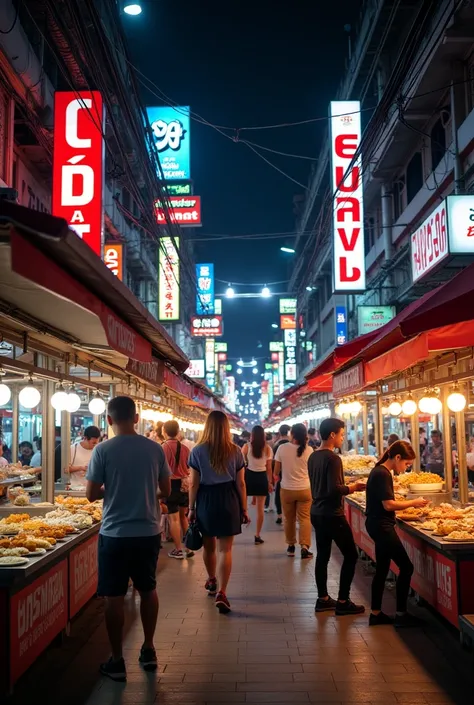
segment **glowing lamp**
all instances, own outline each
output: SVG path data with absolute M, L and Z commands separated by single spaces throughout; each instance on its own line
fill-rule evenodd
M 402 403 L 402 410 L 403 414 L 407 416 L 411 416 L 414 415 L 417 409 L 417 405 L 415 401 L 413 399 L 409 398 Z
M 19 393 L 19 401 L 21 406 L 26 409 L 30 409 L 34 408 L 39 404 L 41 397 L 40 391 L 36 388 L 30 385 L 28 385 L 22 389 Z
M 66 410 L 70 413 L 75 413 L 80 408 L 81 404 L 81 400 L 78 394 L 74 392 L 69 392 L 67 395 L 67 405 Z
M 90 413 L 95 416 L 99 416 L 105 412 L 106 406 L 105 401 L 101 397 L 97 395 L 92 398 L 89 403 L 88 406 Z
M 65 391 L 60 389 L 53 394 L 51 398 L 51 404 L 54 409 L 58 411 L 66 411 L 68 407 L 68 395 Z
M 450 410 L 454 412 L 459 412 L 464 410 L 467 402 L 466 397 L 462 393 L 458 392 L 452 392 L 447 399 L 447 405 Z
M 389 405 L 388 410 L 389 414 L 393 416 L 399 416 L 402 412 L 402 406 L 399 401 L 394 401 Z
M 11 397 L 11 390 L 9 386 L 5 384 L 1 383 L 3 384 L 0 384 L 0 406 L 5 406 L 10 401 Z

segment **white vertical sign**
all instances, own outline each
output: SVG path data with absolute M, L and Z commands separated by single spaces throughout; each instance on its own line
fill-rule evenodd
M 360 101 L 339 101 L 330 103 L 332 189 L 334 197 L 333 210 L 333 247 L 334 269 L 334 290 L 344 292 L 364 291 L 366 287 L 364 239 L 362 169 L 361 154 L 352 162 L 361 142 Z

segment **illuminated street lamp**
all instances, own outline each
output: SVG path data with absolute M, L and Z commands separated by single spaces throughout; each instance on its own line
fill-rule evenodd
M 288 247 L 280 247 L 280 250 L 285 253 L 294 254 L 296 253 L 295 249 Z
M 125 13 L 131 16 L 137 16 L 141 14 L 142 12 L 142 8 L 140 4 L 138 3 L 125 2 L 123 10 L 124 12 Z
M 272 328 L 277 329 L 279 328 L 278 324 L 276 323 L 272 323 L 271 326 Z
M 235 290 L 231 287 L 230 283 L 225 293 L 226 298 L 234 298 L 235 296 Z
M 266 286 L 264 286 L 261 292 L 261 296 L 264 298 L 268 298 L 271 297 L 271 293 L 270 289 Z

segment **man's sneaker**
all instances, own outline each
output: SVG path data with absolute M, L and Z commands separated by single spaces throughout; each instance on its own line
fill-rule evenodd
M 282 525 L 283 522 L 282 517 L 279 517 L 277 518 L 275 523 L 278 525 Z
M 259 545 L 264 543 L 264 541 L 260 536 L 256 536 L 255 535 L 254 540 L 255 545 Z
M 328 596 L 328 599 L 324 600 L 319 597 L 317 601 L 315 607 L 315 613 L 330 611 L 335 611 L 337 604 L 336 600 Z
M 150 672 L 156 671 L 158 666 L 156 652 L 154 648 L 146 648 L 142 646 L 139 658 L 139 662 L 145 671 Z
M 335 612 L 336 616 L 355 615 L 361 614 L 365 612 L 365 607 L 362 605 L 355 605 L 350 599 L 344 602 L 340 602 L 338 599 Z
M 116 682 L 126 682 L 126 669 L 124 659 L 115 660 L 111 657 L 108 661 L 100 665 L 100 673 Z
M 176 549 L 174 549 L 168 553 L 169 558 L 175 558 L 173 559 L 183 560 L 185 556 L 183 550 L 174 548 Z
M 186 548 L 185 557 L 188 558 L 193 558 L 195 554 L 194 551 L 187 549 Z
M 396 628 L 421 628 L 426 625 L 422 620 L 408 613 L 401 615 L 396 615 L 395 618 L 394 624 Z
M 268 513 L 272 510 L 268 507 L 265 507 L 264 510 L 265 513 Z
M 215 603 L 217 608 L 221 614 L 228 614 L 231 610 L 230 604 L 226 596 L 223 592 L 218 592 L 216 598 Z
M 287 549 L 287 555 L 290 557 L 295 557 L 295 546 L 293 545 L 289 545 Z
M 217 592 L 217 582 L 216 578 L 211 578 L 207 580 L 205 584 L 205 588 L 208 592 L 209 596 L 215 596 Z
M 383 612 L 378 613 L 380 614 L 375 615 L 371 613 L 369 617 L 369 626 L 393 625 L 395 620 L 391 617 Z
M 308 559 L 313 557 L 313 553 L 307 547 L 303 546 L 301 549 L 301 559 Z

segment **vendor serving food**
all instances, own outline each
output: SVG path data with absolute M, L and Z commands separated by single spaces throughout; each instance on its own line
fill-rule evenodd
M 386 451 L 369 475 L 366 490 L 366 529 L 375 544 L 376 571 L 372 585 L 371 612 L 369 622 L 371 626 L 394 623 L 398 627 L 406 627 L 417 626 L 418 621 L 407 612 L 407 603 L 413 567 L 408 555 L 395 530 L 395 511 L 424 507 L 430 502 L 422 497 L 406 501 L 395 500 L 392 472 L 396 475 L 403 473 L 412 465 L 415 458 L 415 451 L 409 443 L 400 440 L 393 443 Z M 396 615 L 393 619 L 382 611 L 382 600 L 385 584 L 392 559 L 399 569 L 399 575 L 396 585 Z
M 92 454 L 94 448 L 99 442 L 101 434 L 100 429 L 94 426 L 89 426 L 84 431 L 83 440 L 78 443 L 71 446 L 70 454 L 71 462 L 67 471 L 70 475 L 70 481 L 71 489 L 84 489 L 86 484 L 85 476 Z

